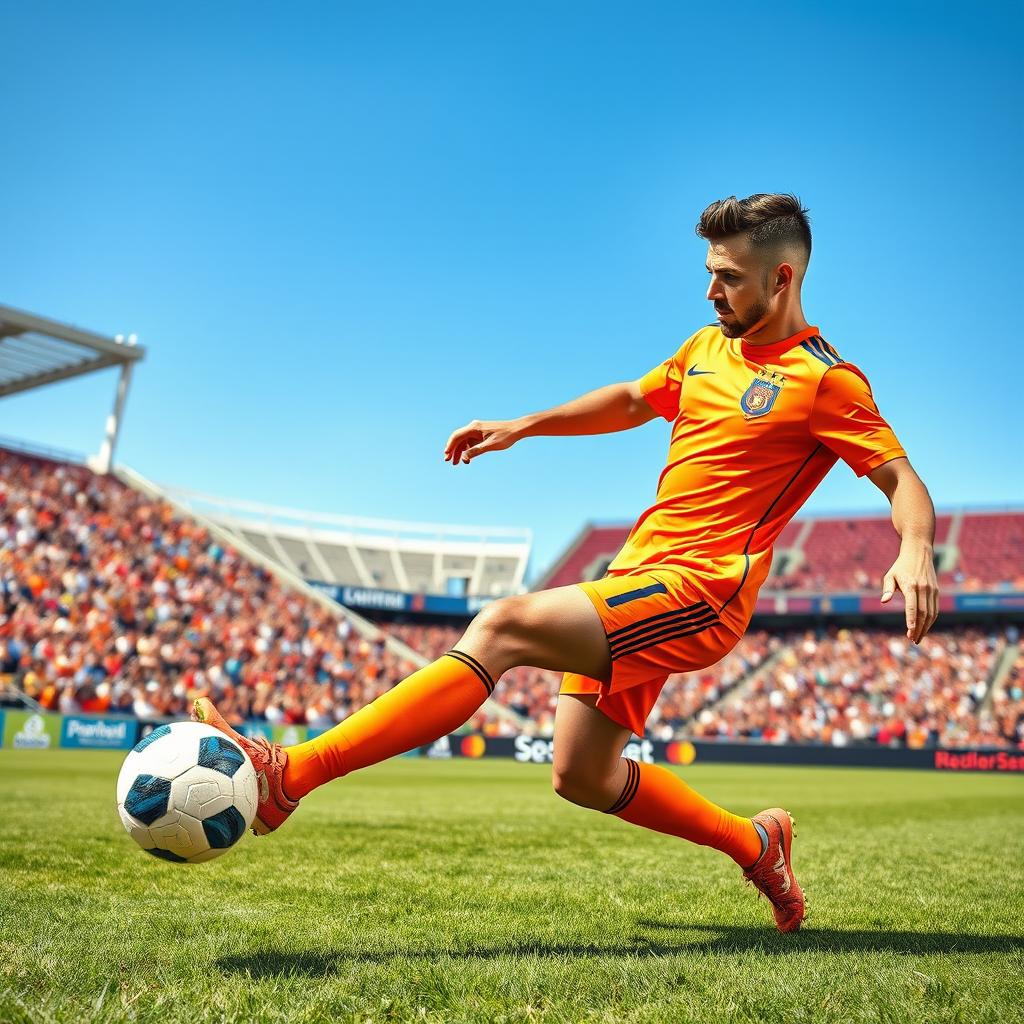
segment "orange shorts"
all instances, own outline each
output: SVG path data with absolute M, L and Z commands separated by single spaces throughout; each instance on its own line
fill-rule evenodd
M 681 575 L 668 569 L 609 575 L 597 581 L 578 583 L 594 605 L 604 625 L 611 655 L 612 675 L 608 684 L 574 673 L 565 673 L 559 690 L 564 694 L 598 694 L 597 706 L 608 718 L 640 735 L 669 675 L 702 670 L 720 661 L 738 642 L 740 637 L 720 622 L 717 613 Z

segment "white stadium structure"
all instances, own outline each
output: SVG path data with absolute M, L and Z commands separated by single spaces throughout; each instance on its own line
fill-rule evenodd
M 166 487 L 167 494 L 195 514 L 202 516 L 301 578 L 332 586 L 487 600 L 524 591 L 532 538 L 528 529 L 418 523 L 318 513 L 222 498 Z

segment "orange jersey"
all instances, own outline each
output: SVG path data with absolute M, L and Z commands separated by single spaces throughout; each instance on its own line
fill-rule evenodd
M 673 425 L 667 463 L 659 481 L 656 502 L 641 515 L 609 569 L 610 574 L 664 568 L 683 574 L 719 613 L 722 622 L 740 634 L 746 629 L 760 588 L 771 569 L 773 542 L 840 457 L 860 476 L 906 453 L 876 407 L 866 375 L 847 362 L 811 327 L 771 346 L 757 346 L 726 337 L 716 325 L 699 330 L 671 357 L 641 378 L 641 390 L 650 406 Z

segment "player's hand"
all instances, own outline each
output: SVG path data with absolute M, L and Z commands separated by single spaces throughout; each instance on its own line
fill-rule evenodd
M 911 542 L 902 544 L 898 559 L 884 576 L 881 601 L 887 604 L 892 598 L 897 587 L 904 594 L 907 631 L 907 637 L 917 645 L 928 632 L 937 618 L 939 601 L 937 580 L 934 567 L 931 545 L 918 542 Z
M 522 436 L 516 421 L 484 421 L 474 420 L 465 426 L 454 431 L 449 438 L 444 451 L 444 459 L 451 462 L 453 466 L 463 462 L 467 464 L 474 458 L 483 453 L 507 449 Z

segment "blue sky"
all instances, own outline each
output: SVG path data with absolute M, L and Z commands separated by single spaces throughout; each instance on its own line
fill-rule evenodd
M 530 527 L 535 531 L 534 572 L 545 567 L 586 519 L 632 519 L 651 501 L 669 437 L 661 420 L 626 434 L 584 439 L 537 439 L 455 470 L 441 460 L 446 436 L 469 419 L 508 417 L 552 405 L 603 384 L 640 376 L 709 319 L 703 245 L 692 233 L 697 214 L 712 199 L 761 191 L 796 191 L 810 208 L 816 248 L 805 289 L 805 311 L 831 343 L 869 374 L 878 400 L 939 505 L 1021 503 L 1019 339 L 1021 129 L 1020 16 L 1011 5 L 867 4 L 434 3 L 0 6 L 0 27 L 9 41 L 0 69 L 3 159 L 0 163 L 0 302 L 112 334 L 136 332 L 149 352 L 134 381 L 118 458 L 154 479 L 234 497 L 349 514 Z M 115 383 L 110 372 L 0 402 L 0 433 L 80 451 L 96 450 Z M 810 501 L 806 510 L 886 509 L 884 497 L 840 464 Z

